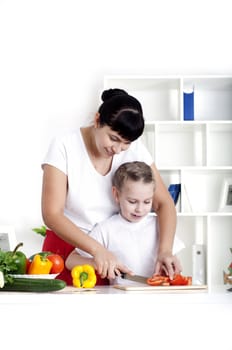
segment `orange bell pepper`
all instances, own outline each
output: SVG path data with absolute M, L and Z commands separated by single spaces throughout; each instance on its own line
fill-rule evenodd
M 51 270 L 53 263 L 46 257 L 36 254 L 33 259 L 29 267 L 28 274 L 49 274 Z

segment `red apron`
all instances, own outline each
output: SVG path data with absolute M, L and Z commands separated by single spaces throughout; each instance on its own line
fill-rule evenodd
M 65 260 L 74 248 L 74 247 L 60 238 L 52 231 L 47 229 L 46 231 L 46 235 L 43 243 L 42 250 L 43 251 L 48 251 L 58 255 L 62 256 L 64 260 Z M 72 279 L 70 271 L 65 267 L 63 271 L 55 278 L 63 280 L 68 284 L 66 285 L 72 285 Z M 96 285 L 109 285 L 109 281 L 107 278 L 103 279 L 96 273 L 97 277 L 97 281 Z

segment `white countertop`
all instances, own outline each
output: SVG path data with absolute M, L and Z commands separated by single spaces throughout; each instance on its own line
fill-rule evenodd
M 69 286 L 59 291 L 46 293 L 9 292 L 0 292 L 0 305 L 13 304 L 31 304 L 40 302 L 52 304 L 71 303 L 79 297 L 84 297 L 93 298 L 97 301 L 102 299 L 102 297 L 114 298 L 116 296 L 124 300 L 133 299 L 141 300 L 145 298 L 150 300 L 154 303 L 189 303 L 194 304 L 199 303 L 232 304 L 232 293 L 226 290 L 230 287 L 226 285 L 227 286 L 220 286 L 211 292 L 204 290 L 173 291 L 167 290 L 140 290 L 124 291 L 111 286 L 97 286 L 92 289 L 82 289 Z
M 178 350 L 216 350 L 220 349 L 227 350 L 232 350 L 230 337 L 232 324 L 232 293 L 227 291 L 228 286 L 222 286 L 213 292 L 203 291 L 185 292 L 123 291 L 112 287 L 102 286 L 97 286 L 92 290 L 79 290 L 73 287 L 67 287 L 59 292 L 44 293 L 0 292 L 0 332 L 4 335 L 4 339 L 9 339 L 11 347 L 16 346 L 25 350 L 41 350 L 41 346 L 46 343 L 46 349 L 62 350 L 66 349 L 105 350 L 126 350 L 129 346 L 141 350 L 165 349 Z

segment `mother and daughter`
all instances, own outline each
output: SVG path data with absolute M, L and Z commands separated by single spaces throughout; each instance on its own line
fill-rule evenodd
M 151 156 L 139 139 L 144 130 L 144 120 L 142 107 L 139 101 L 122 89 L 109 89 L 102 93 L 102 103 L 95 115 L 93 124 L 55 138 L 51 143 L 42 165 L 43 171 L 42 204 L 42 215 L 45 224 L 48 228 L 42 250 L 51 251 L 61 255 L 66 261 L 66 269 L 57 277 L 66 281 L 68 285 L 72 284 L 70 269 L 86 259 L 94 266 L 98 275 L 98 284 L 108 284 L 108 280 L 114 280 L 121 272 L 130 273 L 139 273 L 133 270 L 134 265 L 120 254 L 120 244 L 122 252 L 125 246 L 123 239 L 127 240 L 126 233 L 130 231 L 125 228 L 125 236 L 120 230 L 121 219 L 131 225 L 143 221 L 149 212 L 153 211 L 156 215 L 152 220 L 154 239 L 150 242 L 151 237 L 140 231 L 144 247 L 153 247 L 154 257 L 149 264 L 149 271 L 155 274 L 160 274 L 164 271 L 171 278 L 182 270 L 180 263 L 174 252 L 178 250 L 178 242 L 174 245 L 176 225 L 176 212 L 173 200 L 164 184 Z M 112 244 L 108 245 L 94 233 L 104 221 L 120 211 L 120 219 L 111 225 L 120 225 L 118 230 L 116 226 L 110 236 L 116 235 L 117 249 Z M 120 168 L 122 173 L 121 188 L 117 183 L 120 171 L 114 177 L 116 170 Z M 132 253 L 132 247 L 128 246 L 128 258 Z M 132 175 L 138 171 L 140 175 Z M 126 163 L 124 167 L 119 167 Z M 125 178 L 127 179 L 127 188 Z

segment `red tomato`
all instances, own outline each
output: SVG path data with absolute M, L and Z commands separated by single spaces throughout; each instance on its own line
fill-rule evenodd
M 64 269 L 64 260 L 60 255 L 56 254 L 51 254 L 46 257 L 53 263 L 50 273 L 53 274 L 61 273 Z

